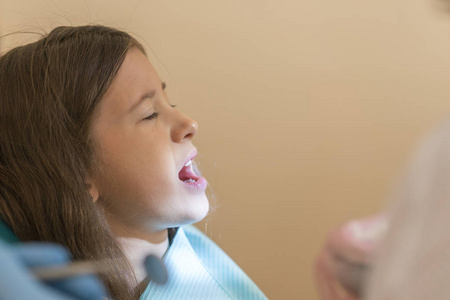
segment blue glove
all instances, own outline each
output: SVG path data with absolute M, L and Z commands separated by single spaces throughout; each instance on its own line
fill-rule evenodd
M 39 243 L 22 243 L 11 245 L 7 245 L 0 240 L 0 300 L 81 300 L 104 300 L 106 295 L 106 291 L 98 279 L 92 275 L 85 275 L 44 283 L 35 278 L 30 272 L 29 268 L 41 266 L 58 265 L 63 265 L 70 262 L 70 256 L 66 249 L 61 246 L 51 244 Z

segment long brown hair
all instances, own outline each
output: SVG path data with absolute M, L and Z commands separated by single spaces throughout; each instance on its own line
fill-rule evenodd
M 135 46 L 145 53 L 141 45 L 127 33 L 105 26 L 82 26 L 78 27 L 57 27 L 46 36 L 33 43 L 13 49 L 0 57 L 0 215 L 22 241 L 38 240 L 60 243 L 68 248 L 75 259 L 107 259 L 117 271 L 100 276 L 113 299 L 139 299 L 139 293 L 133 286 L 136 280 L 128 263 L 106 221 L 102 208 L 91 199 L 86 182 L 88 175 L 95 167 L 96 161 L 90 136 L 90 131 L 96 109 L 118 71 L 129 49 Z

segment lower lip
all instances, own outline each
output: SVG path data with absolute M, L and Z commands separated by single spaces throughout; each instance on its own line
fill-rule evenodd
M 196 181 L 192 182 L 187 181 L 183 181 L 183 182 L 187 187 L 200 191 L 205 191 L 207 187 L 208 184 L 206 179 L 203 177 L 199 177 Z

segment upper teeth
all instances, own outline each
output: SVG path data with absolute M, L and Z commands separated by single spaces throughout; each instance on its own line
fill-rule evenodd
M 192 164 L 192 160 L 189 160 L 185 165 L 185 167 L 190 166 Z

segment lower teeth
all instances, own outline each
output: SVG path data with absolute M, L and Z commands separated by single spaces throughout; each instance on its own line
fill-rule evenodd
M 189 179 L 187 180 L 183 181 L 185 182 L 195 182 L 195 180 L 193 179 Z

